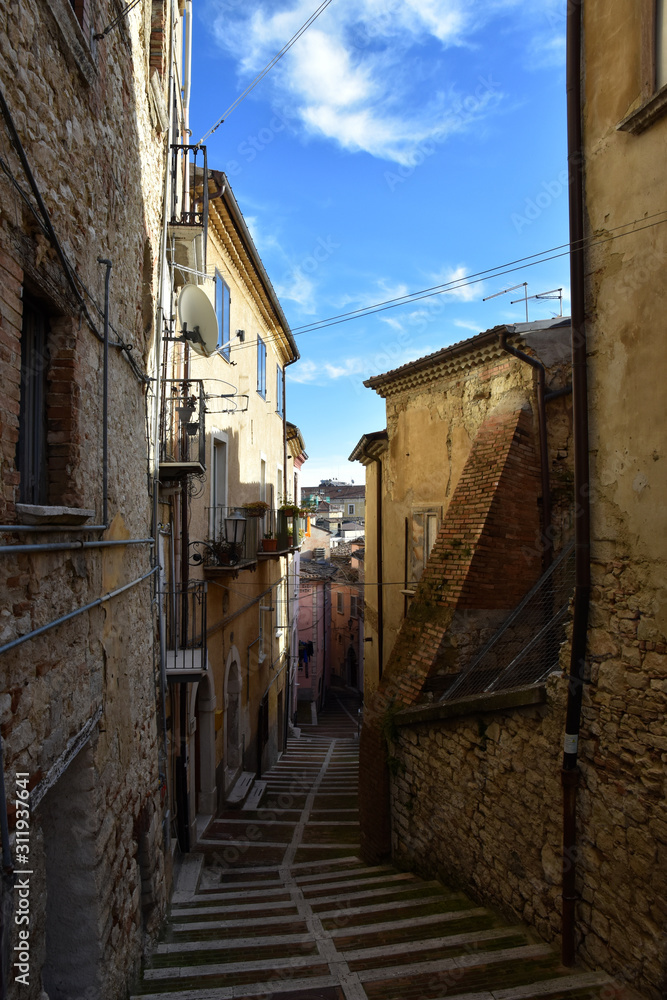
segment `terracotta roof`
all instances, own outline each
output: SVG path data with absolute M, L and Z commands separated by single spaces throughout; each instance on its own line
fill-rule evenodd
M 500 357 L 504 354 L 499 343 L 499 333 L 506 332 L 511 337 L 520 339 L 531 333 L 538 333 L 570 326 L 570 318 L 558 318 L 553 320 L 539 321 L 532 323 L 500 325 L 399 367 L 364 381 L 364 386 L 375 389 L 381 397 L 389 394 L 397 383 L 403 383 L 402 388 L 407 388 L 416 383 L 431 380 L 467 367 Z

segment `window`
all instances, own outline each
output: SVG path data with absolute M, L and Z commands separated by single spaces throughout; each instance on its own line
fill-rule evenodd
M 218 324 L 218 335 L 217 348 L 219 353 L 228 361 L 230 360 L 230 291 L 228 286 L 216 269 L 215 276 L 215 307 Z
M 90 31 L 90 19 L 89 0 L 70 0 L 70 3 L 73 10 L 79 23 L 83 29 L 86 36 L 88 38 Z
M 420 580 L 436 539 L 439 525 L 439 515 L 437 511 L 429 510 L 417 510 L 412 513 L 412 583 Z
M 226 513 L 227 495 L 227 442 L 215 438 L 213 445 L 212 494 L 211 501 L 213 512 L 213 535 L 218 541 L 224 539 L 224 517 Z
M 257 392 L 264 398 L 266 398 L 266 345 L 258 334 L 257 341 Z
M 342 592 L 337 592 L 337 612 L 344 615 L 344 596 Z
M 350 600 L 350 613 L 351 617 L 356 618 L 358 617 L 358 599 L 356 595 L 351 595 Z
M 48 323 L 46 314 L 38 302 L 24 294 L 21 345 L 21 378 L 19 428 L 19 438 L 17 448 L 17 464 L 20 475 L 20 501 L 27 504 L 46 504 L 48 499 L 47 456 L 47 381 L 48 349 L 47 345 Z
M 276 411 L 282 418 L 284 408 L 283 391 L 282 370 L 278 364 L 276 367 Z
M 348 515 L 354 515 L 355 511 L 355 506 L 353 503 L 349 503 L 348 506 L 348 512 L 347 510 Z
M 621 130 L 639 135 L 667 113 L 667 0 L 644 0 L 642 7 L 641 39 L 637 37 L 640 58 L 637 62 L 638 74 L 637 84 L 638 86 L 637 97 L 641 99 L 640 105 L 624 118 L 617 127 Z
M 655 45 L 655 86 L 657 90 L 667 85 L 667 4 L 666 0 L 656 0 Z

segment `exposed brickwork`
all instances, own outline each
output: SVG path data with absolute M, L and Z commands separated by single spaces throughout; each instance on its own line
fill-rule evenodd
M 537 500 L 539 485 L 529 411 L 495 413 L 482 425 L 473 446 L 406 619 L 403 623 L 380 686 L 366 705 L 361 750 L 361 851 L 367 859 L 377 861 L 389 855 L 391 848 L 387 819 L 390 808 L 387 780 L 388 766 L 386 744 L 391 732 L 393 711 L 416 703 L 430 674 L 442 668 L 443 662 L 453 671 L 457 666 L 448 637 L 456 612 L 479 608 L 512 608 L 540 574 L 540 553 L 535 541 L 539 531 Z M 521 550 L 526 548 L 534 554 L 527 560 Z
M 166 21 L 165 0 L 152 0 L 151 17 L 150 56 L 150 68 L 155 69 L 163 76 L 166 65 L 166 42 L 165 25 Z

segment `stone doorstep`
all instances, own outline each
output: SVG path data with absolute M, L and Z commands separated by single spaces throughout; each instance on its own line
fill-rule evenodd
M 256 777 L 253 772 L 243 772 L 237 780 L 232 790 L 225 800 L 227 805 L 232 806 L 240 806 L 250 792 Z
M 267 781 L 263 780 L 257 780 L 254 783 L 245 801 L 242 806 L 242 810 L 255 810 L 259 809 L 260 803 L 267 786 Z

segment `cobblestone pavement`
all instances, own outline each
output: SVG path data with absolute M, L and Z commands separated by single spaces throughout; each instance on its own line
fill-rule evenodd
M 388 867 L 368 867 L 358 859 L 357 773 L 358 757 L 356 710 L 334 695 L 318 726 L 301 726 L 301 738 L 291 739 L 279 763 L 266 775 L 267 787 L 258 809 L 229 811 L 217 816 L 181 869 L 164 935 L 144 968 L 135 996 L 164 1000 L 405 1000 L 608 1000 L 619 995 L 602 974 L 562 969 L 554 951 L 524 927 L 507 925 L 498 915 L 439 883 Z

